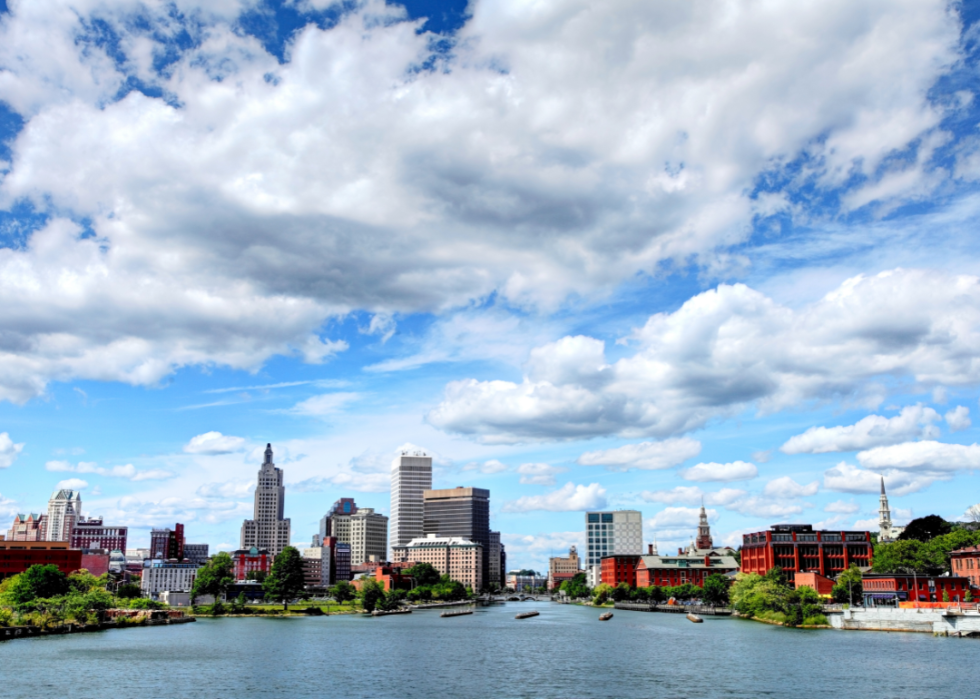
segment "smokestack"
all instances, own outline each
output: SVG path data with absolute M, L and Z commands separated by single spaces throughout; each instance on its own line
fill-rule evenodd
M 648 555 L 653 555 L 653 544 L 648 544 Z

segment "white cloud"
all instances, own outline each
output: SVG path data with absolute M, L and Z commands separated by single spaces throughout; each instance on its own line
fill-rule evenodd
M 183 448 L 184 453 L 214 455 L 231 453 L 242 450 L 247 440 L 241 437 L 226 435 L 216 431 L 210 431 L 193 437 Z
M 960 431 L 969 428 L 972 423 L 969 417 L 970 411 L 968 407 L 958 405 L 955 409 L 947 412 L 944 417 L 952 432 Z
M 665 439 L 659 442 L 644 442 L 626 445 L 612 449 L 586 452 L 578 458 L 578 463 L 584 465 L 604 465 L 610 470 L 626 471 L 632 468 L 648 470 L 656 470 L 670 468 L 698 455 L 701 450 L 701 442 L 687 437 Z
M 887 418 L 877 415 L 869 415 L 851 426 L 823 427 L 812 427 L 802 434 L 792 437 L 779 449 L 787 454 L 809 453 L 813 454 L 846 451 L 854 451 L 871 447 L 893 444 L 919 437 L 928 438 L 938 436 L 938 429 L 931 424 L 940 420 L 939 414 L 930 408 L 917 405 L 904 408 L 898 416 Z
M 122 478 L 136 482 L 150 480 L 164 480 L 172 478 L 177 474 L 163 469 L 138 470 L 131 464 L 120 465 L 109 468 L 101 467 L 95 462 L 80 462 L 76 465 L 60 460 L 47 461 L 45 467 L 47 471 L 56 472 L 71 472 L 83 474 L 95 474 L 115 478 Z
M 938 480 L 949 480 L 950 475 L 946 473 L 929 472 L 913 473 L 907 471 L 889 470 L 878 473 L 864 470 L 841 461 L 838 465 L 824 473 L 824 488 L 833 491 L 860 494 L 874 494 L 880 491 L 881 478 L 883 477 L 889 494 L 903 495 L 920 491 Z
M 250 497 L 254 491 L 255 481 L 228 481 L 226 482 L 214 482 L 206 483 L 198 487 L 196 491 L 197 495 L 204 498 L 217 498 L 236 499 Z
M 7 498 L 0 494 L 0 516 L 7 517 L 12 517 L 18 513 L 19 509 L 17 501 L 12 499 Z
M 654 531 L 681 527 L 689 527 L 696 528 L 699 522 L 700 508 L 668 507 L 646 521 L 647 526 Z M 706 509 L 709 521 L 715 521 L 719 518 L 717 511 L 712 509 Z
M 450 57 L 435 57 L 436 71 L 413 70 L 432 58 L 431 37 L 382 0 L 366 0 L 327 29 L 311 23 L 293 36 L 282 64 L 237 26 L 236 3 L 183 4 L 184 12 L 127 0 L 116 4 L 15 2 L 0 27 L 0 98 L 27 119 L 0 187 L 0 206 L 25 198 L 41 209 L 89 220 L 97 236 L 84 238 L 64 219 L 55 219 L 24 248 L 0 253 L 0 323 L 11 338 L 0 356 L 0 397 L 21 402 L 42 393 L 49 381 L 77 377 L 151 385 L 181 366 L 214 364 L 252 370 L 273 354 L 291 354 L 315 363 L 346 346 L 317 335 L 325 320 L 358 308 L 377 314 L 444 310 L 494 293 L 514 304 L 552 306 L 571 294 L 597 294 L 671 259 L 718 269 L 730 258 L 724 249 L 748 238 L 754 215 L 790 210 L 783 196 L 749 197 L 761 173 L 805 155 L 807 164 L 794 183 L 830 189 L 859 175 L 868 182 L 843 198 L 846 207 L 926 196 L 935 185 L 925 172 L 945 113 L 928 100 L 929 89 L 958 56 L 959 17 L 941 0 L 874 2 L 856 14 L 850 2 L 742 4 L 720 13 L 711 2 L 664 4 L 616 0 L 583 7 L 579 1 L 475 3 Z M 153 70 L 153 56 L 171 50 L 185 30 L 194 41 L 162 75 Z M 119 38 L 113 54 L 92 36 L 92 13 Z M 134 92 L 114 99 L 132 77 L 167 94 L 166 101 Z M 735 395 L 760 397 L 753 373 L 727 388 Z M 917 157 L 883 167 L 883 160 L 915 143 Z M 637 436 L 669 436 L 641 418 Z
M 335 392 L 312 397 L 298 403 L 286 411 L 291 414 L 309 416 L 325 416 L 334 415 L 341 411 L 348 403 L 360 397 L 358 393 L 348 392 Z
M 784 476 L 772 480 L 767 483 L 763 491 L 763 496 L 786 499 L 790 499 L 802 497 L 807 497 L 815 495 L 819 489 L 819 481 L 814 481 L 806 485 L 801 485 L 788 476 Z
M 850 503 L 843 500 L 837 500 L 836 502 L 830 503 L 824 507 L 824 511 L 829 513 L 844 514 L 854 514 L 860 511 L 860 505 L 852 501 Z
M 562 467 L 556 467 L 546 463 L 527 463 L 519 465 L 517 473 L 521 474 L 520 483 L 523 484 L 542 485 L 547 486 L 555 485 L 555 476 L 568 470 Z
M 90 485 L 86 481 L 76 478 L 71 478 L 65 480 L 59 481 L 56 486 L 56 490 L 66 489 L 71 490 L 81 490 L 86 488 Z
M 642 491 L 641 496 L 645 501 L 672 504 L 682 503 L 691 505 L 698 504 L 703 500 L 707 505 L 716 505 L 727 506 L 747 496 L 747 492 L 739 489 L 727 488 L 712 492 L 706 492 L 697 486 L 679 486 L 672 489 L 663 491 Z
M 728 463 L 701 463 L 681 471 L 680 475 L 686 480 L 704 482 L 714 481 L 727 482 L 752 479 L 758 475 L 758 468 L 753 463 L 739 461 Z
M 750 496 L 730 503 L 726 508 L 747 516 L 756 517 L 783 517 L 802 513 L 805 508 L 813 507 L 808 503 L 794 503 L 774 501 L 768 497 Z
M 482 463 L 476 462 L 472 462 L 465 465 L 460 469 L 463 471 L 475 471 L 487 475 L 505 472 L 509 467 L 498 460 L 492 459 Z
M 909 376 L 922 383 L 980 384 L 980 279 L 931 271 L 899 269 L 869 277 L 856 276 L 808 307 L 792 310 L 743 285 L 724 285 L 693 297 L 673 313 L 657 313 L 629 337 L 638 347 L 636 353 L 609 364 L 604 358 L 602 341 L 572 336 L 532 350 L 522 382 L 466 379 L 447 384 L 442 403 L 429 413 L 426 419 L 438 428 L 489 443 L 512 443 L 609 435 L 669 437 L 702 427 L 711 419 L 730 416 L 753 404 L 766 414 L 812 401 L 880 402 L 884 395 L 874 379 Z
M 564 512 L 603 509 L 606 505 L 606 490 L 599 483 L 592 483 L 587 486 L 574 484 L 570 482 L 561 488 L 542 495 L 522 497 L 504 504 L 502 511 L 514 513 L 537 511 Z
M 879 447 L 858 453 L 857 458 L 863 467 L 873 469 L 887 469 L 938 471 L 951 471 L 980 468 L 980 447 L 976 444 L 970 445 L 950 444 L 931 441 L 918 441 L 884 447 Z
M 8 432 L 2 432 L 0 435 L 0 468 L 7 468 L 11 466 L 23 450 L 25 443 L 15 444 L 9 436 Z

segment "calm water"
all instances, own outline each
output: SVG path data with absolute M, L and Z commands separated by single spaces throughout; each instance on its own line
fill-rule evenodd
M 708 619 L 698 626 L 677 615 L 617 611 L 610 622 L 598 622 L 596 610 L 529 601 L 482 609 L 472 616 L 442 619 L 434 611 L 382 618 L 343 616 L 294 619 L 216 619 L 181 626 L 144 628 L 0 643 L 0 697 L 139 697 L 143 699 L 198 697 L 336 697 L 346 699 L 485 697 L 627 698 L 654 697 L 793 697 L 934 699 L 938 696 L 974 697 L 976 681 L 969 669 L 980 655 L 980 640 L 935 638 L 930 635 L 793 630 L 733 619 Z M 516 621 L 513 614 L 534 608 L 543 612 L 538 618 Z

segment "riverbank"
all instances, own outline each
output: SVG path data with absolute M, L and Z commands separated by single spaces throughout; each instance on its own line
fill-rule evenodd
M 50 628 L 44 628 L 33 626 L 16 626 L 0 628 L 0 641 L 49 636 L 58 636 L 71 634 L 92 633 L 113 629 L 134 628 L 152 626 L 160 626 L 182 624 L 196 622 L 195 618 L 191 616 L 154 618 L 123 618 L 116 621 L 107 621 L 96 624 L 67 624 Z

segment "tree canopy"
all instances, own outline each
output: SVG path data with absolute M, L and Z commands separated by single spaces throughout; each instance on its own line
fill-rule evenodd
M 304 590 L 305 586 L 305 576 L 301 554 L 295 547 L 286 546 L 275 558 L 270 574 L 262 584 L 267 598 L 283 603 L 284 610 L 288 609 L 288 601 Z
M 949 533 L 936 536 L 926 541 L 916 539 L 900 540 L 890 543 L 879 543 L 874 547 L 873 570 L 877 573 L 897 573 L 914 571 L 923 575 L 940 575 L 951 571 L 950 562 L 950 552 L 963 547 L 980 544 L 980 532 L 962 528 L 954 528 Z
M 353 599 L 357 596 L 357 589 L 347 581 L 340 581 L 329 588 L 328 592 L 337 602 L 342 604 Z
M 378 582 L 374 580 L 367 580 L 362 584 L 360 594 L 361 605 L 366 612 L 373 612 L 379 603 L 385 596 L 385 592 L 382 585 Z
M 848 569 L 839 574 L 836 583 L 832 589 L 831 595 L 834 602 L 852 604 L 856 601 L 860 603 L 863 596 L 863 577 L 860 570 L 853 562 Z
M 924 517 L 912 520 L 898 538 L 901 541 L 915 540 L 926 542 L 936 537 L 950 533 L 953 529 L 953 525 L 937 515 L 929 515 Z
M 192 596 L 196 598 L 208 595 L 213 596 L 216 603 L 226 593 L 228 588 L 234 582 L 233 571 L 233 562 L 229 554 L 225 552 L 220 552 L 213 557 L 202 567 L 198 569 L 192 589 Z
M 10 604 L 16 606 L 26 604 L 38 598 L 52 598 L 67 594 L 71 589 L 67 576 L 54 565 L 32 565 L 25 571 L 15 577 L 6 590 L 6 597 Z
M 441 580 L 442 576 L 431 564 L 423 562 L 404 570 L 405 574 L 410 576 L 414 579 L 416 587 L 437 585 Z
M 715 573 L 708 576 L 704 581 L 703 594 L 703 600 L 707 603 L 716 606 L 724 606 L 728 604 L 729 600 L 729 579 L 724 575 Z

